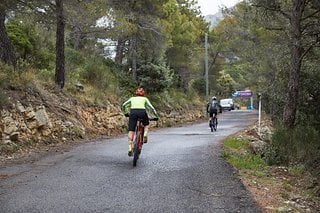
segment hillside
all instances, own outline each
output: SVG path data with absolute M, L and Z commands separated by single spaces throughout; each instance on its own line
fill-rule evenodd
M 111 137 L 126 133 L 127 124 L 127 120 L 121 111 L 121 102 L 113 98 L 104 97 L 107 99 L 106 104 L 95 104 L 82 99 L 87 94 L 86 90 L 77 93 L 73 95 L 65 91 L 61 90 L 50 84 L 44 85 L 35 82 L 32 87 L 12 87 L 1 92 L 6 98 L 6 103 L 2 108 L 0 112 L 1 117 L 0 122 L 0 134 L 1 138 L 0 147 L 0 151 L 1 155 L 0 160 L 2 162 L 16 158 L 29 152 L 33 152 L 39 150 L 49 150 L 50 147 L 61 146 L 69 146 L 77 142 L 103 137 Z M 195 121 L 204 118 L 204 111 L 192 105 L 183 107 L 178 105 L 170 106 L 158 109 L 160 119 L 153 128 L 159 127 L 172 126 L 187 122 Z M 188 109 L 186 114 L 184 108 Z

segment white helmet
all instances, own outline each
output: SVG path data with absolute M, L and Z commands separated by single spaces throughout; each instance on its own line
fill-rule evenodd
M 216 100 L 216 97 L 214 96 L 213 95 L 212 100 Z

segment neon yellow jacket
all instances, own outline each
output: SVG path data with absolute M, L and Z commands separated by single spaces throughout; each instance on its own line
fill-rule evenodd
M 122 107 L 122 111 L 126 114 L 130 112 L 130 109 L 146 109 L 150 111 L 152 113 L 153 117 L 157 118 L 159 117 L 155 109 L 152 105 L 148 99 L 148 98 L 141 96 L 133 96 L 135 97 L 131 97 L 130 99 L 123 103 Z

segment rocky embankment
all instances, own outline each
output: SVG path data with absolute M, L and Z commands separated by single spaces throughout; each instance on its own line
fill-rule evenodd
M 70 143 L 73 141 L 81 139 L 91 139 L 103 136 L 114 136 L 126 132 L 127 119 L 120 110 L 120 103 L 110 103 L 105 106 L 99 106 L 89 105 L 72 98 L 61 92 L 49 92 L 39 88 L 37 89 L 24 92 L 18 91 L 7 91 L 6 95 L 9 97 L 9 104 L 0 111 L 0 151 L 2 159 L 8 154 L 32 145 L 38 144 Z M 160 117 L 159 121 L 153 124 L 162 127 L 173 126 L 183 122 L 189 122 L 199 120 L 205 117 L 205 112 L 191 107 L 187 110 L 171 109 L 167 108 L 164 112 L 159 112 Z

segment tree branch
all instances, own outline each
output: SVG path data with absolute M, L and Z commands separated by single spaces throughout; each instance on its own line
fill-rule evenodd
M 284 16 L 285 18 L 290 19 L 290 15 L 286 13 L 280 9 L 275 7 L 269 7 L 265 5 L 260 5 L 256 4 L 256 5 L 254 4 L 252 5 L 253 7 L 262 8 L 266 10 L 274 12 L 278 12 Z
M 314 16 L 318 13 L 320 12 L 320 9 L 306 16 L 301 19 L 303 21 L 309 18 Z M 316 18 L 316 17 L 315 16 L 315 18 Z

